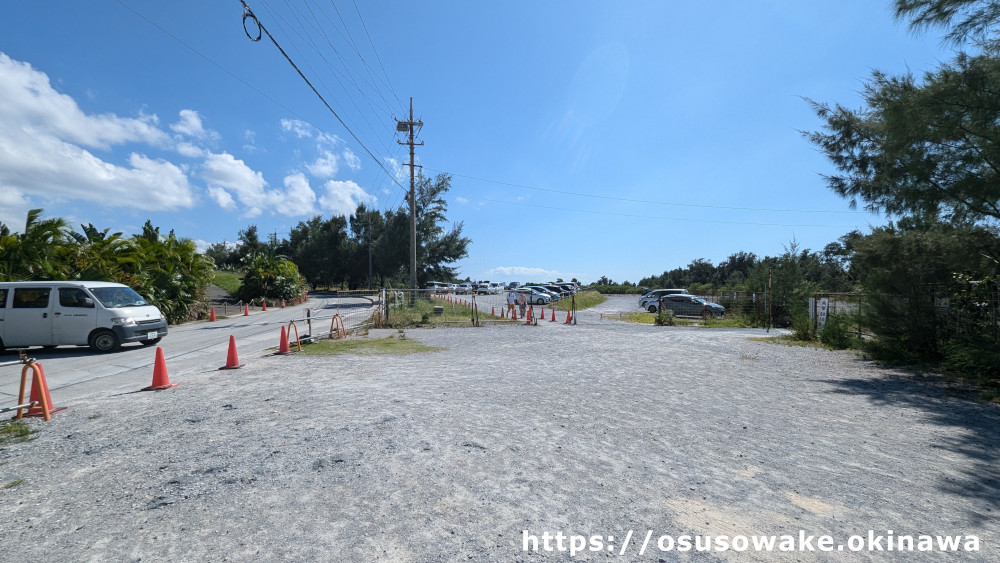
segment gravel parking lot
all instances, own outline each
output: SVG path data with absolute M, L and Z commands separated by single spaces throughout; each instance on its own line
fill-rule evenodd
M 951 396 L 940 386 L 863 362 L 850 353 L 790 347 L 748 340 L 764 331 L 641 326 L 599 319 L 599 311 L 582 314 L 577 327 L 544 321 L 538 325 L 407 331 L 404 335 L 442 350 L 406 356 L 242 357 L 247 368 L 216 372 L 217 362 L 183 378 L 177 388 L 152 394 L 117 390 L 74 401 L 50 423 L 31 422 L 40 432 L 34 441 L 0 448 L 0 485 L 24 481 L 1 491 L 0 548 L 6 561 L 57 556 L 64 560 L 165 561 L 517 561 L 570 560 L 569 551 L 524 550 L 525 537 L 559 533 L 601 537 L 601 548 L 575 553 L 575 560 L 942 560 L 941 553 L 697 552 L 660 551 L 655 542 L 662 535 L 828 535 L 843 545 L 851 535 L 976 535 L 980 552 L 946 555 L 947 560 L 1000 560 L 1000 409 Z M 638 550 L 648 531 L 653 539 L 641 556 Z

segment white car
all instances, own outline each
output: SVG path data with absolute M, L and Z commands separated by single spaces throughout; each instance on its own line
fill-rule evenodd
M 518 288 L 518 292 L 527 294 L 527 299 L 530 304 L 542 305 L 549 304 L 552 299 L 550 294 L 533 288 Z
M 455 291 L 458 294 L 470 294 L 474 292 L 473 285 L 471 282 L 465 282 L 458 285 Z

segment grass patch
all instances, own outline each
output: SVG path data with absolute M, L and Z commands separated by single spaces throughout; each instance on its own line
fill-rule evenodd
M 415 340 L 406 338 L 402 332 L 396 337 L 391 337 L 376 339 L 332 340 L 319 341 L 303 348 L 302 353 L 308 355 L 326 356 L 344 354 L 369 355 L 402 355 L 440 351 L 443 349 L 425 345 Z
M 242 283 L 244 273 L 240 272 L 221 271 L 217 270 L 214 273 L 215 275 L 213 283 L 227 292 L 231 295 L 236 295 Z
M 605 315 L 603 318 L 612 319 L 641 324 L 656 324 L 657 315 L 652 313 L 642 312 L 627 312 L 614 315 Z M 676 317 L 672 317 L 674 326 L 695 326 L 699 325 L 699 321 L 692 319 L 680 318 Z
M 588 309 L 598 305 L 606 301 L 607 297 L 599 292 L 591 290 L 579 291 L 574 297 L 565 297 L 554 303 L 547 306 L 560 311 L 569 311 L 575 298 L 576 308 L 578 310 Z
M 760 328 L 760 324 L 752 322 L 748 317 L 738 314 L 728 314 L 722 317 L 710 317 L 705 319 L 701 325 L 703 328 Z
M 34 439 L 34 435 L 39 431 L 31 429 L 29 425 L 22 421 L 9 421 L 0 423 L 0 446 L 11 444 L 23 443 Z
M 781 345 L 810 348 L 827 349 L 820 341 L 812 341 L 800 340 L 793 334 L 788 335 L 784 335 L 760 337 L 750 337 L 747 339 L 754 341 L 777 344 Z

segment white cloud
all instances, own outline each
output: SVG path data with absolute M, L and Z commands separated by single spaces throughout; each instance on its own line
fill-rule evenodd
M 94 148 L 107 149 L 113 145 L 129 142 L 140 142 L 156 146 L 168 146 L 169 136 L 156 126 L 157 116 L 142 115 L 138 118 L 123 118 L 112 114 L 86 115 L 72 98 L 53 89 L 47 75 L 34 69 L 30 64 L 14 60 L 0 52 L 0 97 L 4 101 L 0 106 L 0 122 L 5 133 L 11 133 L 13 128 L 30 128 L 34 134 L 54 137 L 67 142 Z
M 208 194 L 222 209 L 233 210 L 241 206 L 245 207 L 244 216 L 250 218 L 255 217 L 266 211 L 287 216 L 304 216 L 316 214 L 316 194 L 303 173 L 297 173 L 286 176 L 283 182 L 284 189 L 270 189 L 261 172 L 253 170 L 242 160 L 237 159 L 228 153 L 210 154 L 202 166 L 201 175 L 208 185 Z
M 362 189 L 359 185 L 352 181 L 338 181 L 332 180 L 325 183 L 325 194 L 319 198 L 320 207 L 330 212 L 335 216 L 350 216 L 355 212 L 359 204 L 374 202 L 374 198 Z
M 209 195 L 223 210 L 230 211 L 234 211 L 236 208 L 236 203 L 231 194 L 230 194 L 223 188 L 216 186 L 212 186 L 206 189 Z
M 171 125 L 170 129 L 179 134 L 200 139 L 217 139 L 219 136 L 217 132 L 205 129 L 200 116 L 196 110 L 184 109 L 179 112 L 180 121 Z
M 294 133 L 299 138 L 312 138 L 314 128 L 308 123 L 300 120 L 290 119 L 282 119 L 280 123 L 282 130 Z
M 315 177 L 320 178 L 331 178 L 335 176 L 339 168 L 337 155 L 327 151 L 322 151 L 320 156 L 312 163 L 306 165 L 306 169 Z
M 409 177 L 408 170 L 395 159 L 390 157 L 385 157 L 384 160 L 387 165 L 389 170 L 394 174 L 398 182 L 409 181 Z
M 557 277 L 564 277 L 559 272 L 537 268 L 518 266 L 512 266 L 508 267 L 496 267 L 486 273 L 492 277 L 500 276 L 524 278 L 534 280 L 549 279 L 553 279 Z
M 19 231 L 23 228 L 23 224 L 27 213 L 31 208 L 30 202 L 25 198 L 23 194 L 13 188 L 9 190 L 0 190 L 0 223 L 4 223 L 13 231 Z
M 279 194 L 276 208 L 279 213 L 289 216 L 310 215 L 315 214 L 316 195 L 305 176 L 300 173 L 290 175 L 284 178 L 285 193 Z
M 471 201 L 470 200 L 466 198 L 461 196 L 457 196 L 455 200 L 457 203 L 462 204 L 467 204 Z
M 162 159 L 152 158 L 138 152 L 130 152 L 124 166 L 108 162 L 94 155 L 88 148 L 104 150 L 126 143 L 140 143 L 159 148 L 170 147 L 170 136 L 158 128 L 156 115 L 141 115 L 137 118 L 124 118 L 112 114 L 86 115 L 72 98 L 53 89 L 47 75 L 0 52 L 0 136 L 0 193 L 9 194 L 5 200 L 30 201 L 34 198 L 87 200 L 109 207 L 123 207 L 147 210 L 178 209 L 194 205 L 196 199 L 187 177 L 185 169 Z
M 352 169 L 353 171 L 357 171 L 361 169 L 361 161 L 359 157 L 349 148 L 345 148 L 343 152 L 343 156 L 344 160 L 348 167 Z
M 187 142 L 179 142 L 176 147 L 177 152 L 183 156 L 191 158 L 198 158 L 207 156 L 209 152 L 204 149 Z

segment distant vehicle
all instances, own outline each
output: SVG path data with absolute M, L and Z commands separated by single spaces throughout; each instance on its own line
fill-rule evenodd
M 506 289 L 509 290 L 513 290 L 517 289 L 520 285 L 520 283 L 518 282 L 511 282 L 507 284 Z
M 639 308 L 647 309 L 650 302 L 656 303 L 660 296 L 679 294 L 688 294 L 687 289 L 656 289 L 648 292 L 639 298 Z
M 726 311 L 724 307 L 716 303 L 709 302 L 693 295 L 685 294 L 664 295 L 659 301 L 650 301 L 646 308 L 651 313 L 657 313 L 660 302 L 664 310 L 672 310 L 674 314 L 680 316 L 693 316 L 712 317 L 723 316 Z
M 458 294 L 472 294 L 475 290 L 474 285 L 470 282 L 464 282 L 457 285 L 456 292 Z
M 538 288 L 526 286 L 517 289 L 518 292 L 525 293 L 527 294 L 527 299 L 529 303 L 541 305 L 548 304 L 552 301 L 552 296 L 548 293 Z
M 504 284 L 501 282 L 494 282 L 491 284 L 493 292 L 491 293 L 496 294 L 502 294 L 505 288 Z
M 556 301 L 561 299 L 561 294 L 555 292 L 543 286 L 533 285 L 528 286 L 523 286 L 523 287 L 535 290 L 545 294 L 549 295 L 551 301 Z
M 7 348 L 38 346 L 52 347 L 62 345 L 90 346 L 96 352 L 110 352 L 118 350 L 124 342 L 138 342 L 147 346 L 157 344 L 167 333 L 167 321 L 160 311 L 128 286 L 116 283 L 95 281 L 34 281 L 30 282 L 0 282 L 0 329 L 0 354 Z
M 565 288 L 557 284 L 548 284 L 543 287 L 557 293 L 562 297 L 571 296 L 572 292 Z
M 558 284 L 555 284 L 565 289 L 571 293 L 569 294 L 575 294 L 578 292 L 578 288 L 575 284 L 569 283 L 562 283 Z
M 435 291 L 443 291 L 448 288 L 448 284 L 439 282 L 430 281 L 425 284 L 425 289 Z

